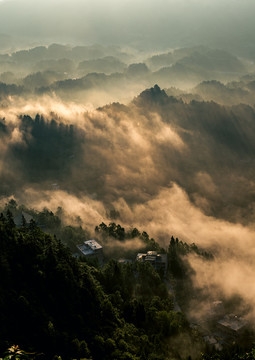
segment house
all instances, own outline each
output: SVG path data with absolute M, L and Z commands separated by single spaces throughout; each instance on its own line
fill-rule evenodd
M 167 254 L 158 254 L 157 251 L 148 251 L 146 254 L 142 253 L 138 253 L 136 259 L 136 261 L 144 262 L 148 262 L 149 263 L 158 271 L 163 271 L 165 276 L 167 269 Z
M 239 335 L 246 327 L 247 326 L 247 322 L 244 318 L 236 316 L 237 315 L 231 314 L 227 314 L 229 315 L 225 315 L 222 319 L 217 322 L 217 325 L 218 329 L 219 329 L 230 335 L 235 336 Z
M 87 241 L 86 242 L 85 240 L 83 244 L 77 245 L 78 250 L 80 251 L 80 255 L 87 256 L 85 257 L 93 256 L 97 257 L 100 260 L 102 260 L 103 256 L 103 248 L 96 240 L 92 239 Z

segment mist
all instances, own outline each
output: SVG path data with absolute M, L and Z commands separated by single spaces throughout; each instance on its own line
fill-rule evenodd
M 254 169 L 255 141 L 255 64 L 254 19 L 255 3 L 251 0 L 227 0 L 219 1 L 199 0 L 121 1 L 46 0 L 42 2 L 10 0 L 1 0 L 0 8 L 0 207 L 13 198 L 28 207 L 40 211 L 46 208 L 56 213 L 59 207 L 63 208 L 62 219 L 64 225 L 77 225 L 77 216 L 83 228 L 93 235 L 96 225 L 112 222 L 110 212 L 113 208 L 118 215 L 114 221 L 127 229 L 135 228 L 145 231 L 167 250 L 172 235 L 189 244 L 193 243 L 213 255 L 213 261 L 207 261 L 191 253 L 185 258 L 191 270 L 192 284 L 205 301 L 201 307 L 200 298 L 191 300 L 188 316 L 191 320 L 206 317 L 209 303 L 219 299 L 228 300 L 236 296 L 240 297 L 248 319 L 254 324 L 255 316 L 254 258 L 255 248 L 255 174 Z M 109 237 L 105 240 L 110 253 L 141 248 L 141 240 L 137 238 L 120 242 Z
M 156 50 L 201 44 L 238 51 L 242 50 L 251 55 L 254 51 L 253 37 L 254 29 L 253 14 L 255 4 L 250 0 L 243 1 L 239 0 L 232 1 L 228 0 L 220 1 L 198 0 L 168 1 L 162 0 L 156 3 L 146 1 L 126 1 L 118 2 L 113 0 L 109 2 L 99 1 L 85 1 L 78 0 L 71 2 L 67 0 L 37 2 L 36 4 L 32 1 L 5 0 L 0 3 L 0 18 L 1 22 L 0 33 L 13 37 L 13 44 L 37 44 L 56 41 L 65 43 L 84 44 L 102 43 L 107 44 L 129 45 L 142 50 Z
M 102 222 L 110 223 L 109 210 L 113 208 L 120 214 L 118 221 L 125 228 L 135 227 L 150 234 L 166 249 L 172 234 L 189 243 L 193 243 L 215 254 L 215 262 L 207 263 L 193 256 L 189 256 L 189 262 L 194 272 L 193 284 L 211 299 L 228 298 L 238 294 L 249 308 L 254 309 L 252 277 L 255 269 L 251 260 L 254 252 L 254 208 L 254 170 L 248 165 L 254 152 L 253 135 L 254 108 L 247 105 L 231 106 L 207 102 L 196 102 L 186 103 L 170 96 L 156 86 L 143 92 L 126 105 L 117 103 L 98 108 L 62 101 L 58 98 L 42 97 L 25 105 L 21 98 L 14 104 L 11 99 L 9 104 L 1 110 L 2 125 L 1 162 L 2 205 L 12 196 L 22 203 L 39 211 L 46 207 L 55 212 L 60 205 L 64 210 L 64 222 L 69 225 L 78 215 L 81 219 L 83 226 L 93 233 L 94 227 Z M 249 320 L 254 318 L 253 310 L 249 311 Z M 55 134 L 53 140 L 49 138 L 51 131 Z M 108 247 L 118 247 L 113 241 Z M 127 248 L 130 244 L 122 244 Z

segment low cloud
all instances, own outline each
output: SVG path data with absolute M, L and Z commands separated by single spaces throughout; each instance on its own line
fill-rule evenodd
M 173 183 L 170 187 L 161 189 L 158 195 L 142 204 L 130 206 L 121 198 L 113 204 L 115 209 L 120 212 L 120 217 L 117 221 L 127 229 L 132 226 L 145 231 L 160 242 L 161 246 L 167 248 L 172 234 L 180 239 L 190 243 L 194 242 L 201 247 L 212 252 L 215 256 L 213 261 L 206 261 L 195 255 L 189 255 L 188 260 L 194 272 L 193 279 L 194 286 L 201 291 L 208 297 L 213 300 L 221 298 L 230 298 L 236 294 L 243 299 L 243 307 L 250 307 L 249 319 L 255 320 L 254 305 L 255 292 L 254 281 L 254 275 L 255 267 L 254 263 L 255 249 L 254 241 L 255 235 L 255 230 L 246 226 L 216 219 L 202 213 L 200 209 L 190 202 L 189 198 L 185 191 Z M 42 191 L 27 189 L 23 199 L 30 206 L 40 211 L 45 207 L 55 211 L 60 205 L 63 209 L 65 223 L 75 223 L 76 216 L 80 216 L 85 227 L 93 232 L 95 226 L 102 222 L 108 223 L 112 221 L 108 216 L 108 209 L 101 201 L 85 196 L 79 198 L 63 191 Z M 140 248 L 142 244 L 140 240 L 128 240 L 122 243 L 109 238 L 106 244 L 109 251 L 115 250 Z M 205 313 L 201 309 L 200 315 L 204 315 L 209 310 L 205 308 Z M 196 312 L 196 317 L 200 313 Z
M 254 176 L 251 166 L 248 170 L 245 161 L 253 156 L 253 137 L 250 130 L 255 109 L 243 106 L 228 108 L 212 103 L 195 103 L 185 104 L 169 97 L 157 87 L 127 105 L 116 103 L 98 109 L 61 101 L 57 98 L 43 97 L 27 105 L 12 100 L 9 107 L 0 110 L 8 131 L 2 131 L 0 168 L 6 172 L 2 182 L 6 186 L 17 180 L 16 188 L 9 189 L 8 195 L 14 194 L 19 201 L 39 211 L 45 207 L 55 212 L 60 205 L 64 210 L 64 223 L 76 224 L 77 215 L 81 218 L 83 226 L 93 231 L 95 226 L 103 222 L 112 222 L 108 215 L 113 207 L 121 216 L 116 221 L 126 228 L 134 227 L 147 232 L 167 249 L 171 235 L 190 243 L 194 242 L 199 246 L 213 252 L 216 261 L 205 263 L 195 257 L 189 257 L 189 261 L 195 272 L 194 283 L 196 287 L 201 288 L 211 296 L 222 294 L 227 297 L 239 294 L 251 308 L 254 304 L 254 287 L 252 282 L 255 232 L 254 224 Z M 35 121 L 34 117 L 39 111 L 44 117 Z M 30 114 L 29 120 L 24 120 L 20 115 Z M 247 205 L 249 205 L 249 213 L 246 218 Z M 129 241 L 122 246 L 129 247 Z

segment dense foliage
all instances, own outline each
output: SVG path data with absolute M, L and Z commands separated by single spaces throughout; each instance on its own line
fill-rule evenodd
M 1 215 L 0 222 L 0 316 L 1 332 L 0 349 L 2 353 L 13 344 L 19 344 L 21 348 L 43 354 L 46 359 L 56 354 L 66 358 L 121 359 L 165 359 L 174 350 L 177 354 L 179 349 L 170 349 L 167 345 L 170 338 L 183 331 L 188 331 L 188 324 L 183 315 L 173 311 L 173 303 L 163 282 L 150 264 L 137 263 L 124 265 L 112 260 L 100 270 L 74 259 L 69 250 L 56 238 L 42 232 L 32 220 L 30 224 L 16 228 L 10 210 L 6 216 Z
M 244 352 L 251 347 L 240 343 L 227 347 L 218 354 L 213 347 L 206 345 L 198 332 L 191 329 L 179 306 L 185 313 L 189 312 L 190 298 L 198 297 L 203 300 L 197 289 L 194 289 L 191 279 L 192 271 L 186 256 L 192 253 L 209 261 L 214 261 L 213 255 L 193 244 L 188 244 L 172 236 L 167 250 L 168 266 L 166 279 L 163 273 L 157 272 L 149 262 L 121 262 L 111 259 L 111 255 L 121 255 L 134 260 L 137 251 L 155 250 L 161 252 L 165 252 L 146 232 L 133 228 L 126 229 L 113 222 L 108 225 L 102 223 L 95 228 L 95 233 L 107 250 L 107 245 L 113 241 L 115 245 L 138 242 L 141 247 L 131 250 L 124 247 L 104 255 L 104 264 L 84 258 L 74 259 L 70 250 L 77 251 L 75 244 L 83 241 L 91 235 L 80 226 L 66 226 L 61 222 L 62 211 L 60 207 L 55 214 L 45 208 L 40 212 L 19 205 L 12 198 L 4 207 L 0 219 L 0 354 L 4 354 L 7 348 L 11 349 L 10 358 L 35 358 L 52 358 L 55 354 L 65 359 L 84 358 L 105 359 L 200 359 L 200 353 L 203 360 L 253 359 L 253 352 Z M 18 228 L 14 223 L 23 214 Z M 64 243 L 58 240 L 59 236 L 64 239 Z M 20 347 L 13 346 L 18 343 Z
M 194 253 L 205 258 L 205 259 L 212 260 L 214 255 L 206 251 L 199 249 L 196 244 L 188 244 L 182 241 L 177 238 L 176 239 L 172 236 L 169 244 L 168 251 L 168 258 L 169 270 L 171 274 L 175 277 L 180 278 L 187 278 L 187 272 L 190 270 L 187 264 L 182 257 L 190 253 Z

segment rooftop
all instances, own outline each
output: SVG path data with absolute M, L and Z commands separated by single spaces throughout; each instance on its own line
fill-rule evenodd
M 221 325 L 234 331 L 238 331 L 243 328 L 246 324 L 246 320 L 233 314 L 229 314 L 229 315 L 224 316 L 224 318 L 217 322 Z
M 85 241 L 84 244 L 94 251 L 102 249 L 102 247 L 96 240 L 92 239 L 91 240 Z
M 157 251 L 149 251 L 146 253 L 138 253 L 136 259 L 138 261 L 142 261 L 157 262 L 161 262 L 165 263 L 167 261 L 167 257 L 166 254 L 158 254 Z
M 102 249 L 102 247 L 96 240 L 92 239 L 93 240 L 84 241 L 84 243 L 79 245 L 77 245 L 77 247 L 82 253 L 82 254 L 86 256 L 95 254 L 96 253 L 100 250 Z

